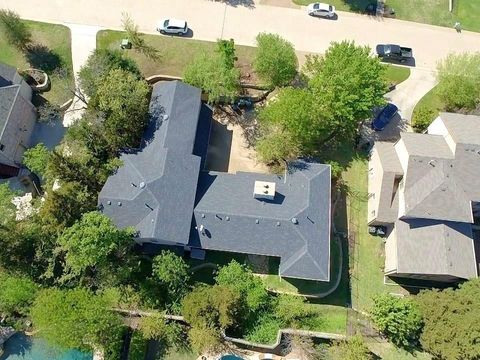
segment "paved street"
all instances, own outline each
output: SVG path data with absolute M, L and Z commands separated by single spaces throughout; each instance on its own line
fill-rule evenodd
M 322 52 L 328 47 L 330 42 L 348 39 L 374 47 L 376 43 L 390 42 L 413 47 L 417 68 L 434 69 L 437 61 L 450 52 L 480 51 L 480 34 L 465 31 L 458 35 L 453 28 L 445 28 L 391 19 L 378 19 L 356 14 L 340 12 L 337 20 L 318 19 L 307 16 L 304 10 L 262 5 L 246 6 L 231 6 L 209 0 L 144 0 L 140 1 L 126 0 L 87 0 L 67 2 L 60 0 L 0 0 L 0 7 L 16 10 L 23 18 L 60 23 L 68 23 L 99 26 L 116 29 L 121 27 L 121 12 L 129 13 L 142 31 L 152 33 L 158 20 L 163 17 L 185 18 L 193 31 L 193 38 L 213 41 L 219 38 L 234 38 L 238 44 L 253 45 L 257 34 L 263 31 L 277 33 L 294 43 L 297 51 Z

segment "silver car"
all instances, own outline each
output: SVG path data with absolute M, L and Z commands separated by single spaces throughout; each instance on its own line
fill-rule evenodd
M 311 16 L 318 16 L 323 17 L 332 18 L 336 15 L 334 6 L 324 3 L 312 3 L 307 6 L 307 13 Z
M 188 31 L 188 27 L 187 22 L 183 20 L 173 19 L 164 19 L 159 22 L 159 23 L 156 29 L 156 30 L 162 34 L 168 34 L 185 35 Z

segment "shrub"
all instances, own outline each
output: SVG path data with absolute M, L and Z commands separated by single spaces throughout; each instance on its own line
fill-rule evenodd
M 433 109 L 426 106 L 422 106 L 415 110 L 412 121 L 413 125 L 412 126 L 416 132 L 421 133 L 425 131 L 435 118 L 437 114 Z
M 23 51 L 27 49 L 28 45 L 31 43 L 31 39 L 32 35 L 26 24 L 21 20 L 18 14 L 10 10 L 4 10 L 3 8 L 0 12 L 0 26 L 2 27 L 5 34 L 8 42 L 12 45 Z

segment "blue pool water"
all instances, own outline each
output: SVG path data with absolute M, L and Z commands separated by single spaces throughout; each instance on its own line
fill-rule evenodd
M 221 360 L 243 360 L 243 359 L 234 355 L 228 354 L 227 355 L 223 355 L 221 358 Z
M 76 350 L 69 350 L 67 351 L 58 349 L 49 345 L 43 339 L 29 337 L 21 333 L 18 333 L 11 337 L 4 345 L 4 354 L 0 356 L 0 360 L 92 360 L 93 356 L 92 354 L 88 354 L 82 353 Z

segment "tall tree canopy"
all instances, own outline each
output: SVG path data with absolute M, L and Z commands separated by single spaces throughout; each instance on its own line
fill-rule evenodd
M 101 213 L 95 211 L 84 214 L 81 219 L 72 226 L 66 229 L 58 239 L 58 251 L 65 255 L 65 276 L 68 277 L 81 275 L 88 269 L 92 269 L 108 265 L 111 256 L 122 257 L 133 242 L 133 229 L 120 230 L 116 228 L 112 221 Z
M 110 147 L 114 152 L 126 147 L 138 147 L 146 125 L 148 120 L 148 112 L 150 88 L 146 82 L 133 73 L 118 68 L 110 70 L 98 85 L 95 97 L 92 98 L 93 106 L 103 113 L 105 117 L 104 124 L 105 137 Z
M 270 33 L 261 33 L 256 36 L 257 47 L 256 56 L 254 62 L 254 69 L 263 81 L 272 86 L 284 86 L 290 84 L 295 77 L 297 73 L 298 62 L 294 48 L 292 44 L 278 35 Z
M 457 290 L 449 289 L 441 291 L 436 290 L 424 291 L 417 295 L 416 299 L 424 320 L 424 326 L 421 341 L 422 348 L 440 359 L 454 359 L 471 360 L 478 359 L 480 355 L 480 279 L 475 279 L 462 284 Z
M 112 340 L 110 336 L 118 334 L 118 330 L 121 325 L 121 320 L 118 315 L 109 309 L 109 303 L 104 298 L 84 289 L 61 290 L 53 288 L 40 290 L 31 310 L 31 314 L 34 327 L 41 332 L 43 338 L 49 342 L 62 348 L 75 348 L 88 351 L 92 351 L 93 346 L 108 346 Z
M 371 311 L 372 319 L 377 328 L 395 344 L 407 348 L 417 346 L 423 323 L 421 314 L 417 306 L 411 298 L 399 298 L 385 293 L 374 298 L 374 304 Z
M 164 251 L 159 255 L 153 258 L 152 273 L 155 279 L 160 282 L 160 283 L 168 293 L 169 297 L 174 301 L 179 300 L 188 290 L 188 283 L 190 276 L 189 267 L 187 263 L 179 256 L 170 251 Z
M 11 275 L 0 271 L 0 313 L 11 315 L 27 315 L 29 311 L 29 307 L 33 303 L 38 287 L 33 281 L 26 277 Z
M 45 175 L 50 155 L 50 151 L 48 149 L 43 143 L 40 143 L 35 146 L 31 148 L 26 150 L 24 153 L 23 163 L 33 172 L 43 178 Z
M 322 115 L 328 119 L 328 125 L 331 130 L 327 136 L 320 139 L 319 144 L 335 138 L 348 140 L 353 138 L 360 122 L 370 117 L 372 109 L 376 106 L 382 105 L 385 101 L 383 97 L 387 90 L 387 86 L 384 75 L 386 70 L 377 57 L 370 57 L 370 49 L 365 46 L 358 46 L 352 42 L 344 41 L 339 43 L 334 41 L 323 56 L 314 55 L 308 57 L 304 70 L 309 80 L 308 85 L 317 101 Z

